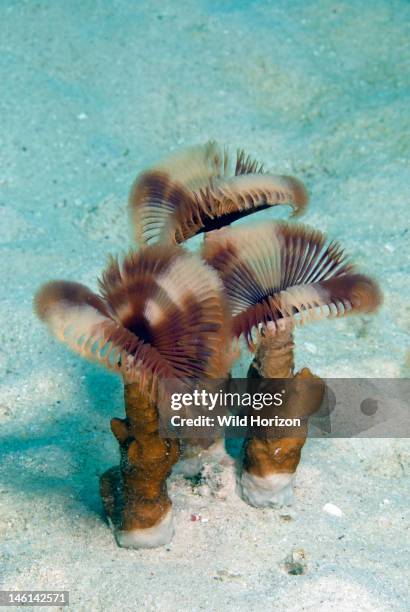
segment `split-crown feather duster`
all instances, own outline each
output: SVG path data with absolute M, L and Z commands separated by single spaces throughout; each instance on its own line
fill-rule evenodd
M 111 260 L 100 281 L 101 295 L 97 295 L 82 284 L 66 281 L 53 281 L 42 287 L 35 297 L 35 307 L 38 317 L 46 323 L 57 338 L 79 354 L 122 374 L 126 383 L 139 382 L 142 388 L 154 384 L 160 379 L 181 378 L 188 379 L 224 376 L 230 367 L 228 346 L 230 330 L 227 307 L 224 300 L 221 282 L 216 272 L 200 259 L 176 246 L 152 246 L 126 256 L 121 264 L 116 258 Z
M 325 235 L 304 225 L 290 225 L 283 223 L 268 222 L 251 227 L 226 229 L 209 235 L 203 247 L 203 258 L 218 271 L 226 290 L 233 320 L 233 334 L 237 337 L 243 334 L 250 348 L 254 348 L 253 331 L 266 324 L 272 329 L 287 323 L 303 323 L 310 319 L 319 319 L 325 317 L 342 316 L 349 313 L 372 312 L 381 302 L 381 293 L 376 282 L 367 276 L 357 273 L 354 267 L 346 258 L 340 245 L 335 242 L 326 243 Z
M 209 142 L 204 145 L 190 148 L 182 152 L 177 153 L 138 176 L 132 187 L 129 200 L 129 207 L 131 222 L 135 230 L 137 240 L 140 244 L 155 243 L 179 243 L 195 235 L 224 227 L 240 218 L 277 204 L 288 204 L 293 207 L 295 215 L 301 213 L 307 204 L 308 196 L 302 183 L 294 177 L 266 173 L 263 166 L 241 150 L 237 152 L 235 163 L 231 165 L 229 153 L 214 142 Z

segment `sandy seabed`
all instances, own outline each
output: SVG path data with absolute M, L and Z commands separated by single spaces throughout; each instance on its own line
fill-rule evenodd
M 0 409 L 1 431 L 0 581 L 3 589 L 68 589 L 73 610 L 207 610 L 360 611 L 407 610 L 409 442 L 402 439 L 308 440 L 297 477 L 294 506 L 275 510 L 250 508 L 236 496 L 232 468 L 211 460 L 198 483 L 174 474 L 169 485 L 175 508 L 176 535 L 170 547 L 139 552 L 119 549 L 102 517 L 97 478 L 119 459 L 108 419 L 123 415 L 121 381 L 74 356 L 48 336 L 32 314 L 32 296 L 39 284 L 51 278 L 75 279 L 93 287 L 109 253 L 123 252 L 133 243 L 127 228 L 126 203 L 130 183 L 139 170 L 175 148 L 214 139 L 249 151 L 279 173 L 298 175 L 308 186 L 312 201 L 304 220 L 340 240 L 362 270 L 378 278 L 386 299 L 378 316 L 323 322 L 297 331 L 297 362 L 324 377 L 409 377 L 409 122 L 410 6 L 405 0 L 339 1 L 193 1 L 170 2 L 2 0 L 0 7 L 0 65 L 1 81 L 0 182 L 1 299 L 0 308 Z M 293 575 L 287 572 L 289 555 L 303 559 L 304 573 Z M 335 503 L 342 516 L 327 514 L 322 506 Z M 244 353 L 235 373 L 245 373 L 249 357 Z M 287 217 L 283 209 L 267 216 Z

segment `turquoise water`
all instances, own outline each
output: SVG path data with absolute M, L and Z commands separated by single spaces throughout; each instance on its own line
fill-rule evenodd
M 199 501 L 183 483 L 174 482 L 174 497 L 180 528 L 172 551 L 146 554 L 114 550 L 111 534 L 102 521 L 97 485 L 98 474 L 116 461 L 116 448 L 108 427 L 109 418 L 121 412 L 121 382 L 93 365 L 81 361 L 47 335 L 32 313 L 32 295 L 41 283 L 51 278 L 74 279 L 93 287 L 109 253 L 125 251 L 132 243 L 126 216 L 127 193 L 137 172 L 173 150 L 212 139 L 247 150 L 276 173 L 295 174 L 306 183 L 312 199 L 304 221 L 340 240 L 363 271 L 379 279 L 386 300 L 378 316 L 316 324 L 297 332 L 297 361 L 323 376 L 397 377 L 409 375 L 409 136 L 410 5 L 405 0 L 252 2 L 0 1 L 0 141 L 1 299 L 0 396 L 3 507 L 0 518 L 6 588 L 71 587 L 80 603 L 74 609 L 112 609 L 118 599 L 129 609 L 259 609 L 274 601 L 283 609 L 322 609 L 335 598 L 342 610 L 403 609 L 404 586 L 394 559 L 402 545 L 402 513 L 406 505 L 402 478 L 408 465 L 408 445 L 403 441 L 376 441 L 353 448 L 346 440 L 307 446 L 295 522 L 282 526 L 265 511 L 252 511 L 233 497 L 224 508 L 200 498 L 211 519 L 207 532 L 193 532 L 187 517 Z M 311 555 L 312 572 L 295 585 L 277 566 L 292 544 L 301 542 Z M 324 524 L 319 510 L 329 497 L 349 506 L 342 526 Z M 105 578 L 104 595 L 90 594 L 89 587 L 102 568 Z M 215 572 L 227 567 L 246 578 L 213 580 Z M 122 575 L 129 578 L 134 607 L 118 587 Z M 307 524 L 316 524 L 324 539 L 305 534 Z M 242 374 L 250 359 L 245 353 L 235 371 Z M 264 217 L 287 218 L 286 210 L 275 210 Z M 227 516 L 236 527 L 229 530 L 218 516 Z M 336 537 L 347 532 L 344 549 Z M 214 574 L 209 568 L 209 558 L 216 559 Z M 231 541 L 224 549 L 224 528 Z M 384 499 L 388 498 L 390 511 L 386 516 Z M 334 575 L 340 587 L 335 597 Z

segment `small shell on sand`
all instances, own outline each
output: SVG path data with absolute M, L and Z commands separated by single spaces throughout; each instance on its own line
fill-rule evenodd
M 339 507 L 332 503 L 326 503 L 323 507 L 323 511 L 333 516 L 339 517 L 339 518 L 343 516 L 343 512 L 342 511 Z

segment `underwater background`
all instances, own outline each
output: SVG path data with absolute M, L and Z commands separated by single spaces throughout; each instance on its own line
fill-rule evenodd
M 248 508 L 236 495 L 233 482 L 212 465 L 198 486 L 175 475 L 169 486 L 175 509 L 176 536 L 167 548 L 148 551 L 119 550 L 102 516 L 97 477 L 117 461 L 117 446 L 108 426 L 110 417 L 123 415 L 121 380 L 79 359 L 47 335 L 32 313 L 32 297 L 39 285 L 51 278 L 75 279 L 94 288 L 109 253 L 125 252 L 133 243 L 128 227 L 126 207 L 129 188 L 138 171 L 174 150 L 213 139 L 247 151 L 276 173 L 298 175 L 310 191 L 310 205 L 302 220 L 339 240 L 362 271 L 378 279 L 384 293 L 384 305 L 376 316 L 317 322 L 297 331 L 297 367 L 305 365 L 322 377 L 408 377 L 410 372 L 409 333 L 410 329 L 409 280 L 410 4 L 404 0 L 250 1 L 38 1 L 0 0 L 0 243 L 1 253 L 0 354 L 0 586 L 4 589 L 68 589 L 74 610 L 266 610 L 406 610 L 405 551 L 408 538 L 409 443 L 403 439 L 309 440 L 304 449 L 293 508 L 276 510 Z M 308 569 L 303 576 L 288 575 L 282 564 L 291 550 L 304 549 Z M 328 516 L 321 508 L 329 501 L 342 509 L 342 517 Z M 256 218 L 287 218 L 289 210 L 279 207 Z M 250 357 L 244 352 L 235 373 L 245 374 Z M 191 522 L 192 513 L 200 513 L 207 521 Z

